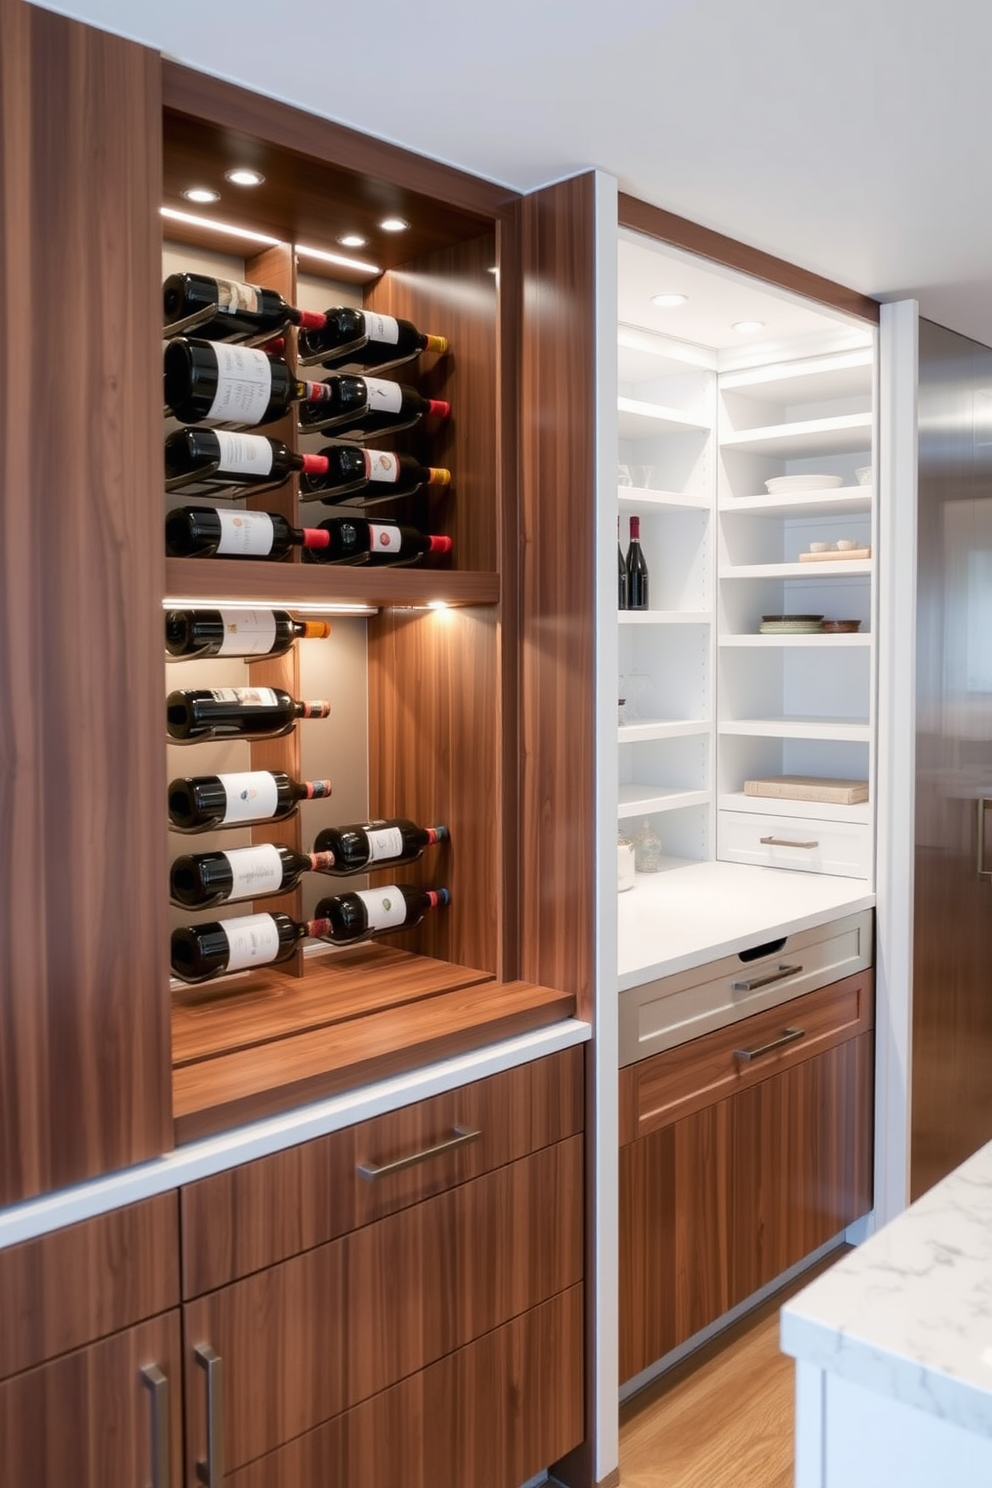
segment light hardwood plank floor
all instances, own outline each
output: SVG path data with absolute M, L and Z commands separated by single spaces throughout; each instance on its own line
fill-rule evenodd
M 836 1252 L 620 1408 L 620 1464 L 622 1488 L 792 1488 L 794 1477 L 794 1361 L 780 1352 L 778 1344 L 778 1312 L 785 1301 L 843 1253 Z

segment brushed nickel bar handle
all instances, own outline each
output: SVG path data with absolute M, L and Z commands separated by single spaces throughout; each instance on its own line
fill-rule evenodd
M 803 972 L 802 964 L 792 965 L 786 965 L 780 964 L 777 970 L 755 978 L 736 981 L 732 982 L 731 987 L 732 991 L 752 991 L 779 981 L 789 976 Z
M 170 1488 L 169 1393 L 169 1379 L 157 1365 L 151 1364 L 142 1367 L 141 1374 L 143 1381 L 151 1393 L 151 1465 L 152 1469 L 151 1488 Z
M 985 813 L 992 805 L 992 798 L 978 798 L 977 803 L 977 876 L 981 879 L 992 880 L 992 871 L 986 867 L 985 858 Z
M 763 836 L 759 840 L 761 845 L 772 845 L 805 849 L 809 850 L 817 848 L 819 844 L 818 840 L 796 841 L 773 836 Z
M 194 1351 L 197 1362 L 206 1372 L 207 1456 L 205 1461 L 196 1460 L 196 1477 L 208 1488 L 223 1488 L 224 1467 L 223 1438 L 223 1360 L 209 1344 L 196 1345 Z
M 787 1028 L 780 1037 L 756 1048 L 750 1049 L 739 1049 L 734 1051 L 735 1058 L 745 1062 L 760 1057 L 792 1043 L 804 1037 L 805 1030 L 794 1028 Z
M 433 1146 L 381 1165 L 359 1164 L 356 1171 L 365 1179 L 371 1181 L 379 1179 L 419 1164 L 441 1154 L 455 1150 L 476 1141 L 481 1135 L 481 1130 L 469 1129 L 455 1125 L 454 1136 Z

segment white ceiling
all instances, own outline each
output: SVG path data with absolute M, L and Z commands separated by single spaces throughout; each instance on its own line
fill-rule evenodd
M 256 0 L 62 0 L 47 7 L 132 37 L 193 65 L 524 191 L 594 166 L 615 175 L 626 191 L 872 295 L 886 298 L 917 297 L 928 317 L 992 344 L 992 175 L 988 167 L 988 69 L 992 48 L 992 4 L 985 0 L 605 0 L 329 0 L 278 7 Z

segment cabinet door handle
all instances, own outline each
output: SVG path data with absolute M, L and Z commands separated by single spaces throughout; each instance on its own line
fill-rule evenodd
M 802 964 L 790 965 L 780 964 L 776 970 L 754 978 L 733 981 L 731 985 L 731 991 L 743 991 L 750 992 L 779 981 L 803 971 Z
M 205 1461 L 197 1460 L 196 1473 L 199 1480 L 208 1488 L 222 1488 L 224 1472 L 223 1449 L 223 1360 L 209 1344 L 200 1344 L 194 1350 L 196 1360 L 206 1373 L 207 1456 Z
M 790 1044 L 804 1037 L 805 1030 L 793 1028 L 786 1028 L 781 1036 L 767 1043 L 752 1049 L 738 1049 L 734 1051 L 735 1058 L 745 1062 L 765 1055 Z
M 168 1378 L 157 1365 L 151 1364 L 141 1368 L 142 1379 L 151 1393 L 151 1488 L 170 1488 L 169 1390 Z
M 977 876 L 981 879 L 992 880 L 992 869 L 987 868 L 985 858 L 985 819 L 987 810 L 992 806 L 992 798 L 978 798 L 977 803 Z
M 801 841 L 786 839 L 770 835 L 759 838 L 760 844 L 797 848 L 811 850 L 819 846 L 818 840 L 811 840 Z
M 470 1144 L 480 1138 L 481 1130 L 454 1126 L 454 1136 L 433 1146 L 381 1165 L 361 1164 L 357 1165 L 357 1172 L 365 1179 L 370 1181 L 379 1179 L 411 1167 L 437 1156 Z

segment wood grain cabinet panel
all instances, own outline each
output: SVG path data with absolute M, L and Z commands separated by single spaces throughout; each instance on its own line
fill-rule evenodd
M 412 1374 L 580 1281 L 583 1268 L 583 1138 L 576 1136 L 184 1305 L 189 1474 L 196 1456 L 203 1457 L 206 1427 L 203 1373 L 193 1362 L 196 1346 L 207 1343 L 224 1359 L 225 1461 L 230 1472 Z

